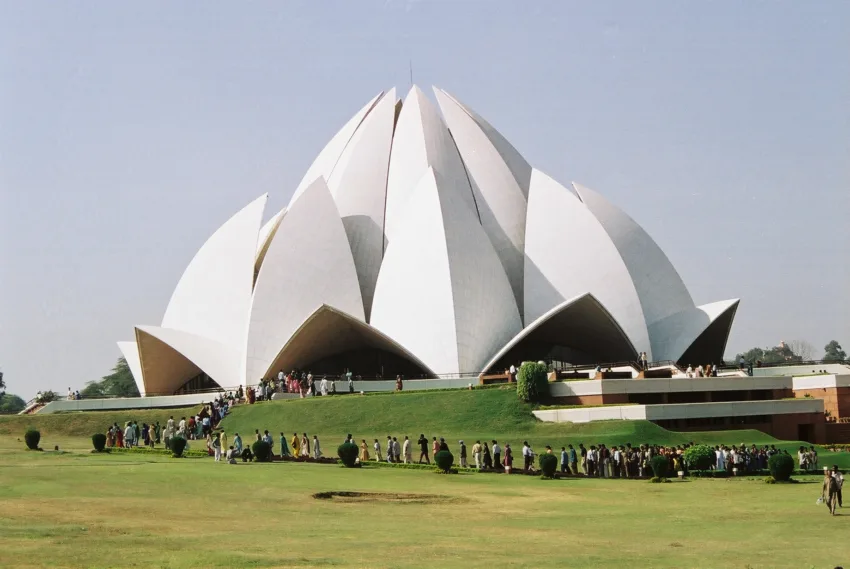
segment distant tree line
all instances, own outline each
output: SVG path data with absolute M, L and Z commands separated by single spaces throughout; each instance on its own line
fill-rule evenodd
M 850 361 L 847 354 L 836 340 L 832 340 L 824 346 L 824 353 L 823 357 L 818 358 L 814 347 L 809 342 L 797 340 L 787 343 L 781 342 L 778 346 L 763 348 L 758 347 L 752 348 L 735 356 L 736 362 L 742 358 L 748 362 L 760 361 L 765 364 L 772 364 L 799 361 L 810 361 L 818 359 L 833 362 L 843 362 Z

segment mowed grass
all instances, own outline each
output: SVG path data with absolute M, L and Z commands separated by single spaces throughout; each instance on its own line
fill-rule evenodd
M 477 568 L 520 567 L 617 567 L 698 568 L 833 567 L 850 559 L 850 516 L 829 517 L 825 507 L 814 505 L 821 488 L 815 476 L 793 485 L 768 485 L 759 480 L 701 480 L 655 484 L 642 481 L 579 479 L 544 481 L 534 477 L 484 474 L 439 475 L 426 471 L 379 468 L 347 469 L 336 466 L 288 463 L 227 465 L 210 460 L 22 451 L 4 439 L 0 480 L 0 567 L 170 568 L 259 567 L 454 567 Z M 345 491 L 425 494 L 442 497 L 433 503 L 347 502 L 313 499 L 314 492 Z
M 201 409 L 201 405 L 183 408 L 111 411 L 55 413 L 51 414 L 14 415 L 0 416 L 0 435 L 22 435 L 30 427 L 40 430 L 42 436 L 77 437 L 89 437 L 96 432 L 104 432 L 114 423 L 122 425 L 131 420 L 137 421 L 140 426 L 144 423 L 153 424 L 158 420 L 163 426 L 170 416 L 174 416 L 177 421 L 182 416 L 192 416 Z

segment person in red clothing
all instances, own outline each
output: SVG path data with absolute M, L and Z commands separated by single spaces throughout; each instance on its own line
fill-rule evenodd
M 512 450 L 509 444 L 506 443 L 504 449 L 503 465 L 504 465 L 506 474 L 511 472 L 512 466 L 513 461 Z

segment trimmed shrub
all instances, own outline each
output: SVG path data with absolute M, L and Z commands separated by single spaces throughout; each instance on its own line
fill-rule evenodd
M 553 478 L 557 469 L 558 461 L 557 457 L 553 454 L 544 453 L 539 456 L 539 466 L 544 478 Z
M 106 435 L 102 433 L 95 433 L 91 438 L 94 449 L 98 452 L 103 452 L 106 444 Z
M 768 466 L 770 473 L 776 481 L 788 481 L 794 469 L 794 459 L 789 455 L 783 453 L 771 456 L 768 461 Z
M 39 450 L 40 432 L 35 429 L 31 428 L 26 431 L 24 436 L 27 447 L 31 450 Z
M 252 452 L 254 455 L 256 462 L 271 462 L 271 449 L 269 444 L 265 441 L 257 441 L 252 444 Z
M 448 473 L 451 469 L 453 464 L 454 458 L 453 454 L 447 450 L 443 450 L 437 452 L 434 456 L 434 462 L 441 471 Z
M 170 440 L 171 449 L 173 457 L 178 458 L 182 457 L 184 451 L 186 447 L 187 443 L 186 439 L 182 437 L 178 436 L 173 436 Z
M 547 397 L 549 393 L 549 387 L 547 374 L 548 370 L 547 366 L 543 364 L 532 362 L 523 362 L 517 374 L 517 394 L 520 399 L 526 402 L 536 402 Z
M 355 443 L 342 443 L 338 448 L 338 456 L 344 465 L 349 468 L 353 468 L 357 463 L 357 459 L 359 455 L 359 447 Z
M 695 445 L 686 449 L 683 455 L 684 461 L 689 470 L 708 470 L 716 463 L 716 455 L 714 449 L 707 445 Z
M 666 456 L 660 455 L 656 455 L 651 458 L 650 465 L 654 474 L 656 478 L 666 478 L 668 472 L 669 462 Z

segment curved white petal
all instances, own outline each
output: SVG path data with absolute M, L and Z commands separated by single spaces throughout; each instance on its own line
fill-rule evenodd
M 469 115 L 486 136 L 490 143 L 508 167 L 522 192 L 527 197 L 530 185 L 532 167 L 508 140 L 486 120 L 445 90 L 433 87 L 438 100 L 449 99 Z M 444 102 L 439 102 L 442 109 Z
M 645 231 L 625 213 L 597 193 L 574 182 L 574 188 L 582 201 L 600 222 L 617 248 L 628 269 L 639 296 L 643 312 L 648 326 L 675 313 L 693 308 L 694 303 L 685 285 L 665 254 Z
M 117 342 L 118 346 L 128 365 L 141 396 L 144 397 L 146 393 L 137 341 L 124 341 L 122 342 Z
M 712 324 L 725 315 L 733 317 L 739 303 L 739 299 L 733 299 L 708 304 L 684 310 L 669 316 L 650 325 L 649 330 L 653 345 L 653 354 L 655 359 L 659 361 L 668 360 L 678 361 L 682 359 L 688 349 Z M 700 357 L 708 361 L 683 362 L 702 365 L 721 359 L 729 331 L 727 326 L 725 334 L 721 334 L 722 339 L 718 339 L 716 349 L 712 350 L 717 354 L 710 358 Z
M 339 158 L 356 130 L 378 100 L 383 96 L 383 91 L 371 100 L 354 115 L 337 133 L 322 150 L 308 169 L 292 196 L 289 203 L 289 208 L 295 201 L 317 178 L 322 177 L 327 181 L 330 177 Z
M 372 314 L 372 324 L 414 354 L 438 374 L 477 373 L 489 357 L 521 329 L 521 322 L 511 289 L 495 251 L 473 213 L 450 184 L 446 184 L 440 175 L 429 167 L 410 199 L 408 213 L 388 247 L 378 280 Z
M 383 256 L 384 234 L 384 214 L 386 199 L 387 175 L 395 121 L 396 104 L 395 89 L 391 89 L 372 109 L 355 132 L 338 161 L 327 183 L 336 203 L 346 231 L 357 271 L 366 317 L 370 314 L 375 285 Z
M 652 351 L 639 297 L 626 266 L 608 234 L 597 219 L 573 193 L 542 172 L 534 169 L 531 178 L 528 206 L 528 221 L 525 245 L 525 321 L 533 321 L 564 301 L 587 292 L 591 293 L 611 313 L 639 351 L 646 351 L 651 359 Z
M 282 219 L 286 212 L 286 208 L 283 208 L 274 216 L 260 228 L 254 269 L 254 281 L 255 281 L 272 239 L 277 230 Z
M 500 145 L 502 151 L 509 155 L 514 166 L 525 179 L 525 170 L 530 168 L 513 148 L 502 144 L 503 139 L 500 135 L 494 139 L 487 135 L 496 131 L 488 124 L 488 133 L 457 101 L 442 90 L 435 89 L 437 99 L 470 178 L 474 181 L 473 188 L 482 226 L 490 239 L 503 265 L 518 305 L 523 306 L 523 272 L 526 225 L 527 189 L 514 176 L 514 172 L 505 161 L 496 144 Z
M 560 351 L 557 359 L 575 364 L 582 364 L 621 361 L 633 361 L 637 359 L 637 352 L 627 336 L 614 318 L 592 294 L 586 293 L 564 301 L 536 319 L 513 338 L 483 367 L 483 372 L 489 372 L 501 361 L 503 368 L 518 364 L 530 358 L 538 359 L 544 355 L 541 346 L 550 347 Z
M 453 191 L 477 218 L 477 209 L 466 171 L 448 129 L 436 109 L 419 88 L 414 86 L 405 98 L 396 126 L 392 146 L 387 184 L 385 223 L 386 244 L 391 242 L 395 233 L 403 222 L 406 206 L 416 186 L 430 167 L 442 178 L 445 191 Z
M 162 321 L 162 327 L 174 329 L 206 337 L 227 346 L 240 346 L 244 344 L 251 298 L 256 250 L 260 226 L 267 195 L 263 195 L 248 205 L 222 225 L 203 245 L 187 267 L 174 291 Z
M 245 361 L 245 381 L 252 382 L 262 378 L 281 349 L 306 318 L 323 304 L 331 304 L 357 318 L 364 319 L 363 306 L 357 275 L 345 230 L 332 197 L 323 178 L 317 178 L 302 194 L 283 218 L 269 248 L 257 279 L 252 303 Z
M 306 319 L 283 347 L 270 367 L 269 372 L 273 374 L 274 370 L 304 369 L 320 359 L 361 348 L 377 348 L 394 354 L 413 363 L 431 376 L 435 375 L 426 364 L 391 338 L 361 320 L 330 306 L 323 305 Z M 395 375 L 394 370 L 388 370 L 387 377 Z
M 136 326 L 136 341 L 139 347 L 140 365 L 144 379 L 146 394 L 172 394 L 187 381 L 202 371 L 223 387 L 232 387 L 240 383 L 239 367 L 241 355 L 235 348 L 205 337 L 178 330 L 152 326 Z

